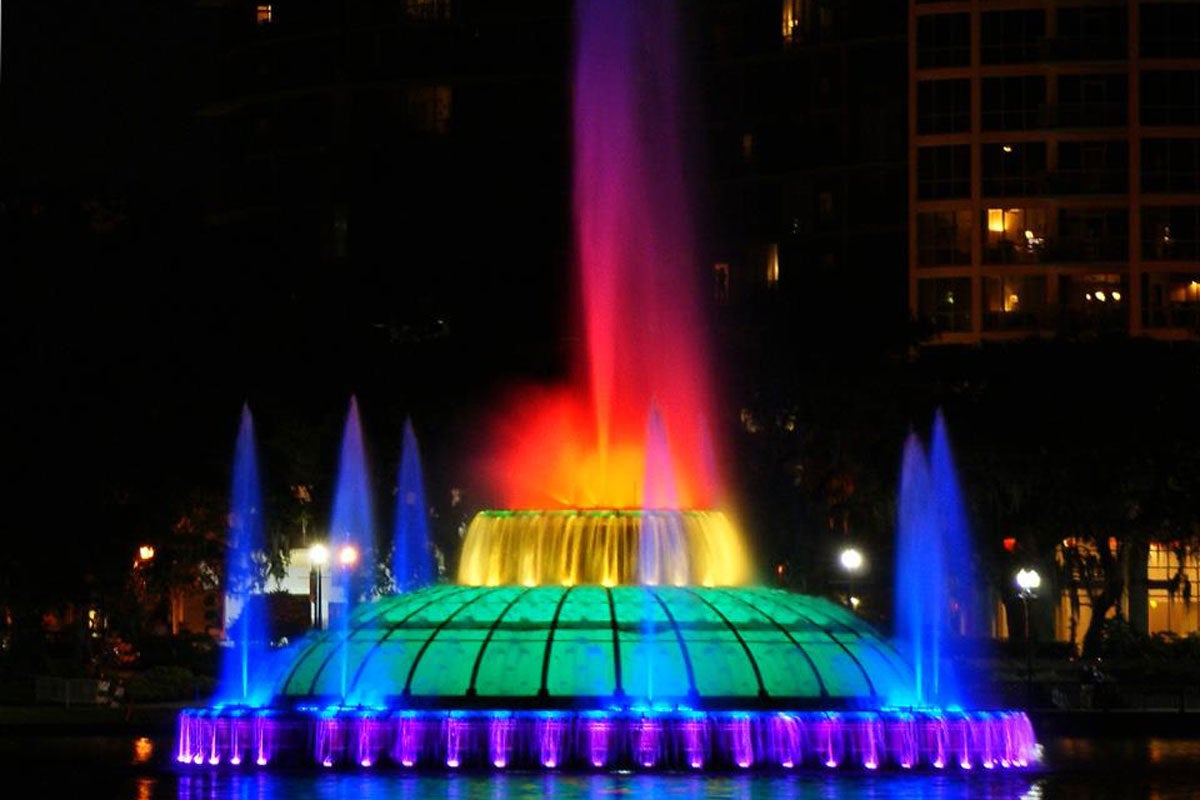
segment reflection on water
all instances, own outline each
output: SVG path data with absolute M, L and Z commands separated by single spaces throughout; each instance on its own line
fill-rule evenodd
M 150 763 L 153 759 L 155 750 L 153 740 L 148 737 L 138 737 L 133 742 L 133 756 L 132 763 L 138 765 Z
M 868 774 L 856 772 L 799 772 L 792 774 L 649 775 L 637 774 L 568 775 L 531 773 L 413 774 L 398 772 L 272 772 L 176 769 L 170 760 L 170 741 L 128 737 L 37 737 L 0 735 L 0 762 L 19 765 L 35 786 L 29 796 L 39 799 L 75 795 L 86 800 L 313 800 L 577 800 L 664 798 L 686 800 L 709 798 L 736 800 L 877 800 L 1053 800 L 1083 798 L 1106 800 L 1179 800 L 1200 797 L 1200 740 L 1053 738 L 1045 743 L 1045 768 L 1037 773 Z

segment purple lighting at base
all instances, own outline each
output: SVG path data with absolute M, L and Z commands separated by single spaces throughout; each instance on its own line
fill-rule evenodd
M 640 712 L 400 711 L 330 708 L 292 711 L 226 708 L 185 710 L 178 720 L 176 760 L 181 764 L 238 766 L 247 762 L 246 744 L 253 742 L 256 764 L 315 764 L 330 768 L 609 769 L 668 770 L 704 768 L 718 770 L 819 768 L 860 769 L 944 769 L 949 762 L 964 770 L 1023 768 L 1039 760 L 1039 749 L 1026 714 L 1015 711 L 944 712 L 927 710 L 892 710 L 845 712 Z

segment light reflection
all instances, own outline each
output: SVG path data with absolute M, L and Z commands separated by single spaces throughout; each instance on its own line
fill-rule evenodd
M 149 763 L 153 757 L 154 753 L 154 745 L 152 740 L 146 737 L 140 737 L 133 741 L 133 763 L 139 765 Z

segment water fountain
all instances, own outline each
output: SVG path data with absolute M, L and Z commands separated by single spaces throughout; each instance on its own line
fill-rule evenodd
M 392 580 L 397 591 L 408 591 L 431 584 L 434 575 L 427 508 L 418 445 L 411 419 L 404 427 L 402 451 L 397 484 L 391 566 Z
M 225 580 L 227 599 L 226 611 L 228 632 L 226 646 L 222 652 L 219 680 L 219 699 L 224 702 L 243 703 L 250 701 L 253 684 L 251 678 L 252 669 L 264 662 L 268 646 L 266 624 L 263 606 L 254 600 L 261 570 L 257 560 L 265 547 L 253 419 L 248 406 L 243 406 L 235 447 Z
M 847 608 L 820 598 L 752 585 L 753 569 L 737 525 L 722 511 L 713 437 L 708 431 L 710 387 L 693 282 L 672 2 L 579 0 L 575 109 L 575 208 L 587 369 L 566 389 L 524 394 L 485 462 L 505 508 L 480 512 L 467 531 L 457 583 L 430 586 L 363 603 L 338 626 L 296 645 L 265 703 L 187 710 L 180 715 L 177 760 L 186 764 L 243 761 L 251 751 L 257 763 L 305 763 L 352 768 L 667 770 L 719 769 L 1021 767 L 1036 758 L 1036 741 L 1024 713 L 937 707 L 944 680 L 927 693 L 929 662 L 919 659 L 917 673 L 897 650 Z M 937 532 L 924 456 L 915 454 L 902 495 L 902 525 Z M 362 443 L 354 405 L 346 439 Z M 909 620 L 924 649 L 926 627 Z M 344 450 L 342 468 L 358 459 Z

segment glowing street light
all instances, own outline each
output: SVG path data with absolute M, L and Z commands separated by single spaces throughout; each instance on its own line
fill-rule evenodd
M 359 556 L 358 550 L 355 546 L 347 544 L 340 548 L 338 554 L 338 558 L 339 562 L 342 566 L 347 568 L 352 567 L 357 563 Z
M 329 550 L 325 545 L 317 543 L 309 546 L 308 555 L 311 567 L 310 572 L 310 594 L 314 599 L 314 626 L 318 629 L 323 628 L 322 566 L 329 562 Z
M 839 553 L 838 560 L 841 567 L 847 574 L 847 585 L 846 602 L 853 609 L 857 610 L 860 600 L 855 596 L 854 587 L 854 576 L 862 570 L 865 563 L 865 559 L 861 551 L 853 547 L 846 547 Z
M 864 562 L 864 558 L 861 552 L 855 548 L 851 547 L 847 547 L 839 554 L 839 561 L 841 565 L 847 572 L 852 573 L 859 571 L 862 567 Z
M 150 545 L 141 545 L 138 550 L 138 558 L 139 562 L 147 562 L 152 560 L 155 556 L 155 548 Z
M 1032 704 L 1032 696 L 1033 655 L 1031 637 L 1029 601 L 1036 597 L 1036 592 L 1041 584 L 1041 576 L 1034 568 L 1026 569 L 1022 568 L 1017 573 L 1015 578 L 1019 596 L 1023 602 L 1024 632 L 1026 647 L 1026 682 L 1027 706 Z

